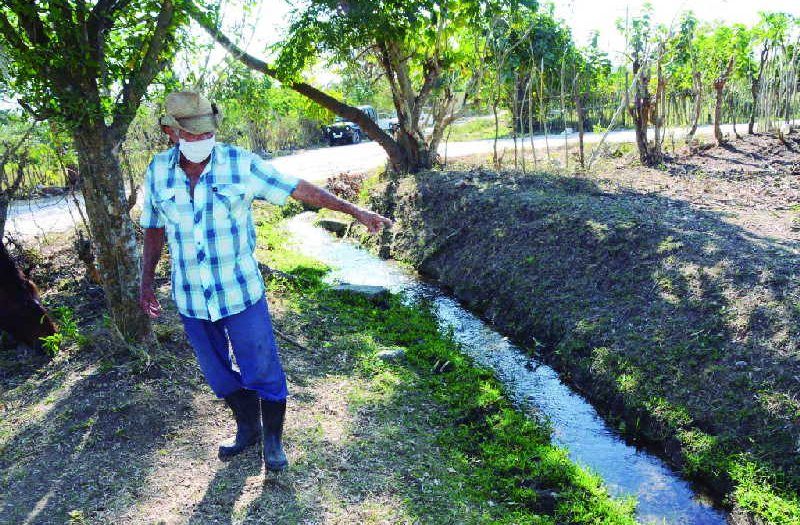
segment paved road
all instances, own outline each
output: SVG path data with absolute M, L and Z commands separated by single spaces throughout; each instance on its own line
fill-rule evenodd
M 364 142 L 359 144 L 302 151 L 292 155 L 276 158 L 272 162 L 278 169 L 316 183 L 324 182 L 326 178 L 347 171 L 357 172 L 376 168 L 386 163 L 387 157 L 382 148 L 375 142 Z M 25 238 L 36 237 L 48 232 L 66 231 L 79 222 L 80 217 L 71 198 L 61 197 L 50 197 L 41 199 L 15 201 L 9 208 L 6 230 L 11 235 Z M 452 142 L 441 146 L 440 153 L 450 158 L 474 154 L 489 153 L 493 150 L 493 140 L 477 140 L 466 142 Z M 548 142 L 551 147 L 563 146 L 566 140 L 570 145 L 578 143 L 577 133 L 566 135 L 535 136 L 534 140 L 536 150 L 544 150 Z M 609 133 L 606 140 L 610 143 L 635 142 L 634 130 L 621 130 Z M 513 151 L 513 139 L 500 139 L 498 143 L 498 150 L 508 149 Z M 596 143 L 600 141 L 602 133 L 586 133 L 585 143 Z M 711 126 L 699 127 L 698 133 L 707 134 L 711 133 Z M 525 139 L 525 148 L 530 149 L 530 139 Z M 731 126 L 723 126 L 723 131 L 730 131 Z M 746 131 L 746 123 L 739 128 Z M 678 131 L 675 136 L 680 136 L 682 132 Z

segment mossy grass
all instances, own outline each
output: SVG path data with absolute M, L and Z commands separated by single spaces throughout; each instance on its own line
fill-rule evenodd
M 432 482 L 431 490 L 440 492 L 438 500 L 448 501 L 452 507 L 481 508 L 479 522 L 526 524 L 585 523 L 632 524 L 635 500 L 610 498 L 600 478 L 571 462 L 565 450 L 550 443 L 550 431 L 546 423 L 517 410 L 506 397 L 502 387 L 489 371 L 476 367 L 462 354 L 450 335 L 441 331 L 430 308 L 425 304 L 407 305 L 400 296 L 388 295 L 373 299 L 350 293 L 335 292 L 322 282 L 324 267 L 286 248 L 285 237 L 278 224 L 280 217 L 273 209 L 265 207 L 258 210 L 260 244 L 270 245 L 270 250 L 264 254 L 273 268 L 300 278 L 295 280 L 277 278 L 270 281 L 271 291 L 299 313 L 322 312 L 337 323 L 336 327 L 325 326 L 330 340 L 324 350 L 346 352 L 357 360 L 357 373 L 370 380 L 371 388 L 350 394 L 350 409 L 387 402 L 400 403 L 410 395 L 432 398 L 441 409 L 428 415 L 441 429 L 437 441 L 442 455 L 441 464 L 453 479 L 466 479 L 467 483 Z M 420 498 L 410 488 L 404 496 L 419 517 L 436 515 L 430 499 Z M 387 363 L 375 357 L 377 350 L 388 347 L 403 347 L 407 359 L 396 363 Z

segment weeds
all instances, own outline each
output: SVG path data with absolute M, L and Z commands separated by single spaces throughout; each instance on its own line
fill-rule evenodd
M 74 341 L 80 348 L 88 344 L 88 338 L 79 332 L 77 320 L 75 319 L 73 311 L 68 307 L 57 307 L 52 312 L 58 326 L 58 331 L 54 334 L 49 336 L 41 337 L 42 347 L 50 356 L 55 356 L 61 351 L 64 345 Z

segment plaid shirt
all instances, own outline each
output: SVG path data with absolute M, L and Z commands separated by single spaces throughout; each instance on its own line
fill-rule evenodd
M 230 145 L 217 144 L 191 196 L 189 180 L 178 164 L 179 154 L 177 146 L 155 156 L 148 167 L 144 187 L 144 201 L 140 223 L 143 228 L 166 228 L 172 262 L 172 296 L 181 315 L 214 321 L 240 312 L 258 301 L 264 295 L 264 284 L 254 256 L 256 237 L 250 207 L 252 199 L 264 199 L 274 204 L 282 205 L 298 184 L 299 178 L 280 173 L 269 163 L 251 153 Z

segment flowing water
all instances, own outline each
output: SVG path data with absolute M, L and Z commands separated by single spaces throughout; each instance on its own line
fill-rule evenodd
M 568 449 L 571 459 L 602 476 L 611 493 L 618 496 L 633 495 L 638 499 L 637 521 L 644 524 L 712 525 L 726 523 L 725 513 L 713 507 L 710 501 L 696 493 L 690 484 L 673 472 L 656 456 L 628 444 L 604 423 L 589 403 L 561 382 L 556 372 L 528 355 L 467 310 L 437 287 L 422 281 L 416 275 L 393 262 L 383 260 L 356 245 L 336 240 L 327 232 L 313 225 L 313 213 L 303 213 L 291 219 L 287 226 L 296 248 L 303 253 L 321 261 L 333 268 L 327 278 L 332 282 L 383 286 L 394 292 L 402 293 L 412 301 L 422 298 L 430 300 L 441 325 L 452 327 L 455 340 L 475 362 L 492 370 L 520 409 L 545 415 L 551 422 L 554 442 Z

